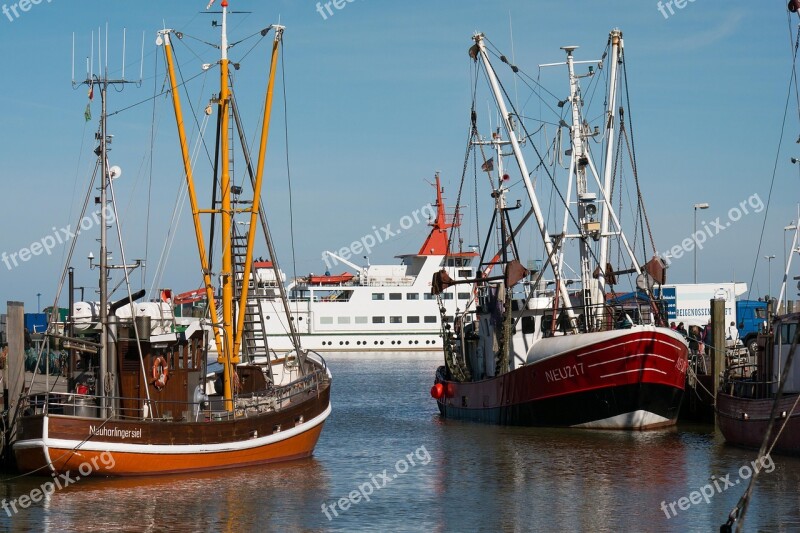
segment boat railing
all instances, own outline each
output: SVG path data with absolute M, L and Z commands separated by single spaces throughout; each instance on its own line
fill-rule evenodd
M 215 396 L 204 398 L 200 401 L 186 401 L 150 399 L 115 396 L 105 396 L 105 415 L 101 406 L 102 397 L 96 395 L 62 392 L 40 392 L 23 395 L 20 400 L 21 413 L 32 415 L 65 415 L 88 418 L 116 420 L 135 420 L 152 419 L 168 421 L 215 421 L 244 416 L 257 411 L 277 410 L 293 402 L 296 397 L 318 391 L 321 384 L 330 379 L 323 358 L 316 353 L 314 357 L 319 359 L 321 367 L 285 385 L 275 387 L 270 385 L 265 391 L 234 395 L 235 413 L 221 408 L 211 407 L 220 403 L 221 399 Z M 169 405 L 172 409 L 162 412 L 160 406 Z M 178 416 L 175 413 L 175 406 L 180 406 Z
M 760 398 L 765 398 L 771 395 L 773 387 L 779 383 L 779 380 L 768 380 L 760 373 L 759 364 L 755 362 L 746 361 L 733 364 L 727 366 L 723 376 L 723 390 L 732 396 L 755 399 Z

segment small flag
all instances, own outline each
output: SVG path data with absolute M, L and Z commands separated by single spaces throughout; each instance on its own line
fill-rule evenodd
M 93 84 L 89 87 L 88 97 L 90 101 L 93 100 L 93 93 L 94 95 L 93 88 L 94 90 Z
M 490 158 L 490 159 L 484 162 L 481 167 L 482 170 L 488 172 L 493 170 L 494 168 L 493 162 L 493 158 Z
M 92 118 L 91 112 L 91 108 L 90 104 L 87 103 L 87 105 L 84 113 L 84 117 L 86 122 L 90 121 Z

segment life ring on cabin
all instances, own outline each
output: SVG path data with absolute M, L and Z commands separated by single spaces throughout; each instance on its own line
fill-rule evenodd
M 159 356 L 154 359 L 152 368 L 153 386 L 159 391 L 163 389 L 167 382 L 169 375 L 169 368 L 166 361 L 163 356 Z

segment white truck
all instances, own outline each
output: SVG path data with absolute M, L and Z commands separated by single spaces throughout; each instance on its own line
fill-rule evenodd
M 724 283 L 678 284 L 666 285 L 661 288 L 661 296 L 667 303 L 667 311 L 668 321 L 678 323 L 683 322 L 687 329 L 693 325 L 703 327 L 710 322 L 710 299 L 725 299 L 725 325 L 727 330 L 731 322 L 735 323 L 739 339 L 755 354 L 757 333 L 766 323 L 766 302 L 738 299 L 747 292 L 747 283 Z

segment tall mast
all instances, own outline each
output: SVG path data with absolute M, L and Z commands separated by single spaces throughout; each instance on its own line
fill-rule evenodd
M 484 66 L 496 102 L 501 113 L 504 126 L 506 130 L 527 192 L 529 196 L 534 214 L 548 258 L 550 264 L 556 278 L 560 300 L 566 311 L 570 320 L 570 324 L 574 327 L 575 323 L 575 315 L 571 307 L 565 283 L 560 274 L 552 240 L 546 227 L 544 218 L 520 147 L 515 135 L 514 129 L 497 79 L 486 52 L 483 34 L 478 33 L 473 36 L 477 49 L 473 48 L 473 58 L 479 55 Z
M 244 317 L 248 300 L 248 282 L 251 276 L 253 251 L 257 221 L 262 214 L 260 210 L 260 198 L 270 118 L 279 45 L 282 39 L 283 26 L 270 26 L 276 33 L 272 51 L 272 59 L 265 105 L 256 174 L 252 176 L 254 197 L 251 209 L 234 208 L 232 197 L 233 187 L 230 170 L 231 154 L 229 127 L 231 116 L 235 111 L 234 99 L 229 84 L 229 70 L 227 25 L 228 1 L 223 0 L 221 4 L 222 10 L 220 49 L 220 88 L 217 100 L 221 131 L 219 157 L 221 161 L 219 186 L 220 204 L 209 209 L 199 209 L 196 197 L 190 157 L 184 129 L 173 59 L 171 52 L 170 35 L 174 30 L 162 30 L 159 34 L 165 45 L 165 52 L 172 91 L 172 96 L 192 211 L 198 249 L 218 353 L 218 360 L 223 366 L 223 384 L 226 409 L 232 410 L 234 365 L 240 362 L 240 351 L 244 326 Z M 220 214 L 222 238 L 222 257 L 220 277 L 222 299 L 222 323 L 218 323 L 212 282 L 199 214 Z M 232 240 L 233 219 L 234 213 L 251 213 L 244 267 L 242 275 L 239 316 L 237 321 L 234 304 L 236 276 Z
M 228 1 L 224 0 L 220 3 L 222 8 L 221 41 L 219 112 L 220 116 L 220 148 L 221 170 L 220 177 L 221 207 L 222 261 L 220 279 L 222 291 L 223 319 L 224 338 L 222 351 L 218 349 L 218 361 L 223 364 L 224 395 L 228 410 L 232 409 L 232 364 L 239 361 L 234 352 L 233 302 L 234 296 L 234 273 L 232 257 L 232 229 L 233 215 L 231 209 L 231 187 L 229 141 L 229 127 L 230 95 L 228 83 L 229 68 L 227 30 L 227 15 Z M 243 280 L 243 285 L 246 286 L 248 280 Z
M 107 52 L 104 65 L 101 61 L 99 54 L 97 76 L 87 67 L 87 78 L 78 84 L 73 79 L 73 86 L 84 85 L 90 87 L 90 99 L 95 87 L 98 87 L 101 97 L 100 131 L 96 136 L 99 145 L 95 153 L 99 155 L 101 176 L 99 206 L 100 204 L 100 240 L 99 263 L 95 265 L 90 254 L 90 268 L 99 267 L 99 319 L 101 331 L 100 340 L 99 374 L 96 379 L 97 394 L 100 398 L 101 412 L 107 417 L 106 409 L 110 406 L 108 395 L 114 396 L 116 388 L 115 376 L 109 374 L 109 370 L 114 368 L 115 364 L 109 360 L 109 323 L 108 308 L 109 304 L 108 283 L 110 268 L 121 268 L 108 265 L 108 256 L 107 231 L 109 226 L 108 191 L 109 183 L 112 178 L 108 161 L 108 153 L 111 140 L 107 130 L 107 90 L 110 85 L 123 85 L 140 82 L 123 79 L 108 79 Z M 98 42 L 101 37 L 98 30 Z M 98 55 L 100 49 L 98 43 Z
M 603 185 L 604 197 L 610 202 L 612 192 L 611 185 L 614 151 L 614 142 L 616 122 L 617 75 L 620 52 L 622 48 L 622 32 L 617 29 L 610 31 L 611 51 L 608 104 L 606 124 L 606 148 Z M 601 214 L 599 271 L 598 284 L 602 291 L 605 287 L 605 270 L 609 254 L 609 207 L 604 207 Z
M 595 316 L 594 306 L 602 303 L 603 298 L 598 282 L 593 278 L 590 265 L 591 251 L 589 239 L 590 237 L 588 224 L 592 215 L 588 210 L 591 206 L 595 207 L 596 194 L 588 192 L 586 173 L 590 163 L 584 140 L 585 130 L 581 117 L 582 100 L 578 78 L 575 73 L 573 52 L 578 46 L 565 46 L 561 48 L 567 53 L 566 65 L 568 69 L 572 120 L 570 131 L 573 163 L 571 164 L 575 177 L 578 212 L 579 230 L 581 234 L 579 249 L 580 253 L 580 271 L 583 290 L 583 299 L 584 313 L 587 318 Z M 593 329 L 595 324 L 587 323 L 588 328 Z
M 108 290 L 107 223 L 106 211 L 107 201 L 107 189 L 109 177 L 107 155 L 107 114 L 106 101 L 108 82 L 106 71 L 100 84 L 101 100 L 101 113 L 100 136 L 101 159 L 100 170 L 102 178 L 100 190 L 101 220 L 100 229 L 99 279 L 100 303 L 99 317 L 101 326 L 101 341 L 100 374 L 97 384 L 101 395 L 101 411 L 107 417 L 106 408 L 107 404 L 106 391 L 106 376 L 108 369 Z

